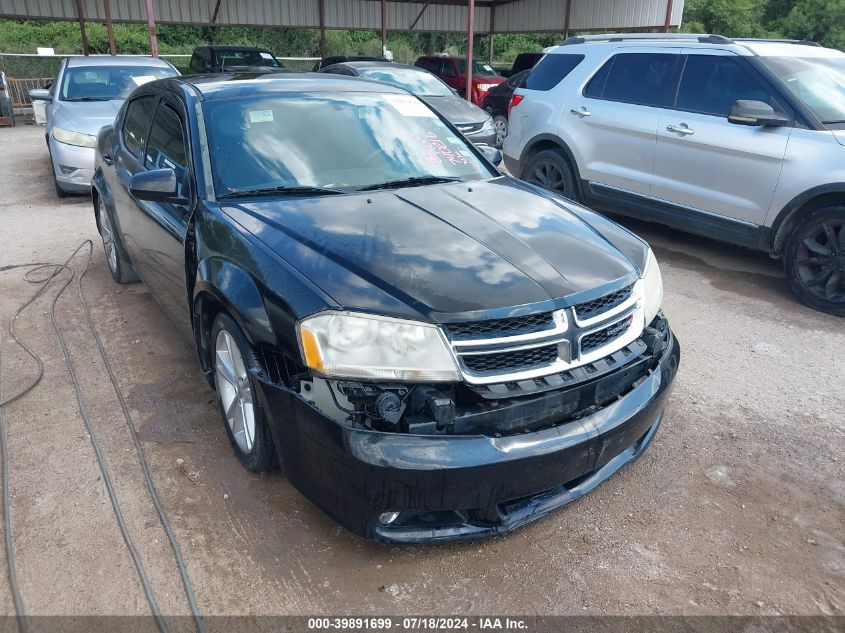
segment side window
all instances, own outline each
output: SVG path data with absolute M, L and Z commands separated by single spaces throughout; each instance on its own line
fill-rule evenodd
M 527 89 L 545 91 L 552 89 L 563 79 L 584 59 L 584 55 L 568 54 L 550 54 L 543 57 L 539 63 L 533 68 L 525 81 L 524 86 Z
M 155 96 L 143 96 L 129 102 L 124 118 L 122 130 L 122 136 L 124 144 L 130 152 L 140 159 L 143 153 L 146 143 L 150 120 L 155 102 Z
M 171 168 L 175 171 L 177 180 L 182 188 L 187 168 L 187 156 L 185 138 L 182 123 L 176 112 L 162 101 L 156 111 L 150 131 L 145 157 L 144 164 L 147 169 L 158 169 Z
M 635 104 L 653 106 L 665 106 L 670 104 L 674 85 L 673 73 L 678 56 L 673 54 L 655 53 L 620 53 L 611 58 L 590 81 L 584 92 L 585 96 Z
M 453 77 L 457 75 L 455 70 L 454 63 L 450 60 L 442 60 L 442 75 L 448 77 Z
M 199 52 L 193 52 L 189 66 L 190 70 L 194 72 L 202 72 L 203 66 Z
M 686 60 L 675 104 L 677 109 L 724 117 L 728 117 L 736 100 L 753 100 L 766 102 L 776 110 L 783 111 L 772 94 L 739 60 L 726 56 L 704 55 L 689 55 Z

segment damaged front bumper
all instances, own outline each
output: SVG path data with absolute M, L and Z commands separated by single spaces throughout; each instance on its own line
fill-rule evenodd
M 420 435 L 377 431 L 345 425 L 327 417 L 295 391 L 262 381 L 268 417 L 284 470 L 290 482 L 311 501 L 350 530 L 364 537 L 388 542 L 415 543 L 481 537 L 513 530 L 581 497 L 643 453 L 659 427 L 680 359 L 680 347 L 668 327 L 650 365 L 625 394 L 604 406 L 591 408 L 576 416 L 559 415 L 560 423 L 535 431 L 498 436 L 494 434 Z M 531 399 L 530 414 L 551 419 L 560 406 L 560 391 L 550 391 Z M 525 415 L 525 399 L 517 398 L 501 406 L 500 416 Z

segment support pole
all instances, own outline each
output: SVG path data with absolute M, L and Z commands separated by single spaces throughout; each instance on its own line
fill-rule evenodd
M 215 24 L 217 21 L 220 9 L 221 4 L 221 0 L 216 0 L 216 2 L 211 20 L 211 24 Z
M 103 0 L 109 44 L 110 55 L 115 56 L 116 54 L 116 46 L 110 4 L 110 0 Z
M 474 14 L 475 0 L 468 0 L 467 38 L 467 42 L 466 93 L 466 99 L 471 102 L 472 100 L 472 85 L 473 55 L 474 33 Z
M 671 21 L 673 9 L 673 0 L 667 0 L 667 5 L 664 26 L 663 30 L 668 33 L 671 28 Z
M 157 58 L 158 56 L 157 38 L 154 14 L 152 0 L 145 0 L 146 7 L 147 21 L 152 57 Z
M 325 26 L 325 13 L 324 0 L 318 0 L 319 26 L 319 38 L 320 54 L 321 58 L 326 58 Z
M 86 57 L 90 54 L 89 42 L 88 41 L 85 24 L 85 20 L 82 8 L 81 0 L 77 0 L 75 2 L 80 30 L 83 52 Z
M 488 53 L 487 58 L 490 65 L 493 63 L 494 39 L 495 17 L 496 4 L 492 4 L 490 7 L 490 21 L 488 41 Z
M 572 0 L 566 0 L 565 8 L 564 29 L 564 39 L 569 37 L 570 24 L 571 8 Z
M 382 54 L 387 48 L 387 0 L 381 0 L 381 32 Z

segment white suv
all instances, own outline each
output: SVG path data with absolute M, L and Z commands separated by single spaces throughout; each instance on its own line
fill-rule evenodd
M 625 214 L 766 252 L 784 259 L 786 273 L 797 296 L 813 308 L 845 317 L 845 53 L 803 41 L 735 40 L 713 35 L 641 35 L 578 36 L 550 49 L 511 99 L 510 132 L 504 143 L 504 160 L 510 173 L 611 213 Z

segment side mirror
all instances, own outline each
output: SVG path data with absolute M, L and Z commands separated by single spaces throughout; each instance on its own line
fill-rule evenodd
M 782 113 L 776 111 L 768 104 L 762 101 L 750 100 L 737 100 L 733 106 L 731 113 L 728 117 L 729 122 L 737 125 L 758 126 L 781 126 L 788 125 L 790 121 L 789 117 Z
M 487 160 L 494 164 L 495 166 L 499 166 L 502 161 L 503 157 L 501 151 L 491 146 L 484 144 L 480 144 L 476 146 L 481 152 Z
M 48 89 L 31 89 L 28 93 L 31 100 L 52 101 L 52 96 Z
M 139 200 L 143 200 L 186 205 L 189 201 L 178 193 L 178 185 L 175 171 L 171 168 L 165 168 L 141 172 L 133 175 L 130 181 L 129 190 L 132 196 Z

